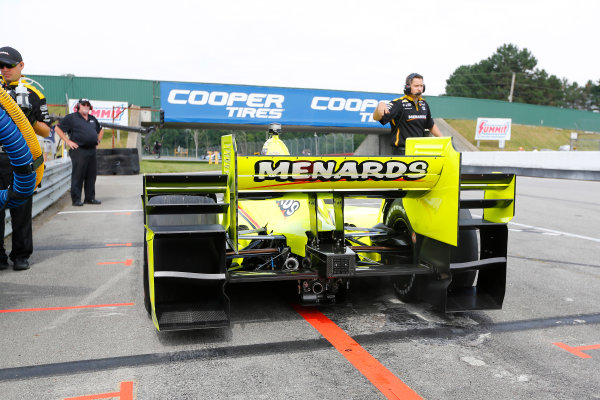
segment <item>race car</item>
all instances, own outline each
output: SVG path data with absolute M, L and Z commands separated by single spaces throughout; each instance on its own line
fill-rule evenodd
M 514 174 L 460 174 L 461 155 L 453 149 L 451 138 L 411 138 L 406 141 L 406 156 L 290 156 L 276 135 L 272 135 L 261 155 L 238 157 L 233 136 L 223 136 L 221 146 L 223 161 L 221 173 L 147 174 L 143 177 L 143 201 L 145 230 L 143 279 L 145 307 L 159 331 L 222 327 L 230 325 L 230 307 L 227 289 L 229 285 L 265 281 L 297 281 L 300 302 L 307 304 L 337 303 L 349 289 L 352 281 L 366 277 L 387 277 L 403 302 L 426 301 L 442 313 L 501 308 L 505 294 L 507 251 L 507 224 L 514 215 L 515 179 Z M 365 200 L 380 207 L 364 207 Z M 277 154 L 269 154 L 269 147 L 278 149 Z

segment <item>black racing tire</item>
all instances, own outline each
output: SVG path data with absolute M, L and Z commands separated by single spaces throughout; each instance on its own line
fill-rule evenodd
M 420 281 L 416 274 L 401 276 L 392 278 L 392 282 L 394 290 L 397 295 L 399 299 L 405 303 L 414 303 L 420 301 L 419 294 L 419 289 Z
M 400 240 L 406 243 L 412 243 L 412 236 L 414 232 L 404 209 L 401 199 L 395 199 L 386 209 L 384 220 L 384 224 L 395 231 L 395 240 Z M 419 297 L 421 277 L 414 275 L 397 276 L 392 278 L 392 285 L 399 299 L 406 303 L 411 303 L 419 301 Z
M 472 230 L 459 230 L 458 247 L 452 249 L 451 256 L 451 263 L 456 263 L 474 261 L 478 260 L 478 247 L 477 231 L 470 229 Z M 477 277 L 477 271 L 465 271 L 467 272 L 455 273 L 452 276 L 452 280 L 448 288 L 450 290 L 468 288 L 473 286 Z M 469 210 L 460 210 L 459 217 L 461 219 L 471 219 L 471 214 Z

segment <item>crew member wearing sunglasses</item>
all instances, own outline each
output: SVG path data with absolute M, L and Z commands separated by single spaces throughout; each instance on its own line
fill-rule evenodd
M 15 49 L 11 47 L 0 47 L 0 70 L 1 74 L 0 83 L 7 92 L 13 93 L 20 83 L 24 85 L 28 93 L 28 105 L 22 108 L 37 135 L 44 137 L 48 137 L 50 133 L 50 119 L 45 97 L 38 89 L 26 82 L 22 74 L 24 64 L 21 54 Z M 10 209 L 12 228 L 12 249 L 8 257 L 4 248 L 5 210 L 0 210 L 0 270 L 8 268 L 8 258 L 12 259 L 14 270 L 25 270 L 30 268 L 28 260 L 33 251 L 32 232 L 32 199 L 30 198 L 19 207 Z M 12 183 L 12 168 L 7 153 L 0 151 L 0 189 L 7 189 Z

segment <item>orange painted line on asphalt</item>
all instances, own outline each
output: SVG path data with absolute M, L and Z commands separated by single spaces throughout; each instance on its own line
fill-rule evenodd
M 113 213 L 116 215 L 131 215 L 131 212 L 115 212 L 117 213 Z
M 104 246 L 111 247 L 117 247 L 122 246 L 131 247 L 132 245 L 132 243 L 115 243 L 113 244 L 107 244 Z
M 561 342 L 557 342 L 553 344 L 581 358 L 589 359 L 593 358 L 591 356 L 585 353 L 583 353 L 583 350 L 589 350 L 600 349 L 600 344 L 593 345 L 581 346 L 572 347 L 565 344 Z
M 131 266 L 133 261 L 132 259 L 128 259 L 124 261 L 108 262 L 98 262 L 97 265 L 102 265 L 119 264 L 123 264 L 126 266 Z
M 66 398 L 63 400 L 89 400 L 111 398 L 117 398 L 121 400 L 133 400 L 133 381 L 127 382 L 121 382 L 119 392 L 105 393 L 90 395 Z
M 395 400 L 400 399 L 406 400 L 417 399 L 422 399 L 419 395 L 372 356 L 345 332 L 332 321 L 319 311 L 313 307 L 303 307 L 299 305 L 293 305 L 294 309 L 326 339 L 360 372 L 387 398 Z
M 117 303 L 115 304 L 88 305 L 78 306 L 52 307 L 44 308 L 36 308 L 20 309 L 16 309 L 0 310 L 0 313 L 27 312 L 38 311 L 43 311 L 66 310 L 72 309 L 93 308 L 109 307 L 128 306 L 132 306 L 136 303 Z

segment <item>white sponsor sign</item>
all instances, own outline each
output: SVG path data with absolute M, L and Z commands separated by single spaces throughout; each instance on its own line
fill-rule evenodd
M 100 123 L 106 123 L 115 124 L 123 126 L 128 126 L 128 103 L 124 102 L 89 100 L 93 108 L 90 113 L 97 118 Z M 76 112 L 76 106 L 79 100 L 80 99 L 69 99 L 69 108 L 70 112 Z M 114 122 L 113 119 L 113 112 L 114 114 Z
M 511 132 L 511 125 L 512 121 L 511 119 L 489 118 L 478 118 L 476 126 L 475 140 L 510 140 Z

